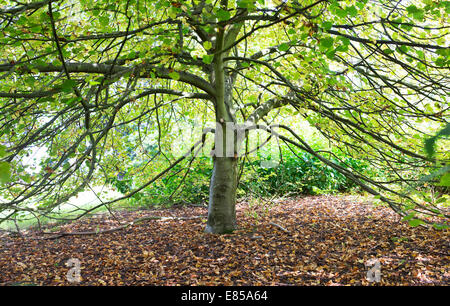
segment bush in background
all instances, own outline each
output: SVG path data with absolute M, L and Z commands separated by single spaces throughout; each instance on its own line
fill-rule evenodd
M 252 159 L 245 159 L 240 177 L 238 194 L 241 198 L 249 195 L 261 197 L 266 197 L 282 195 L 295 195 L 302 194 L 306 195 L 323 194 L 348 193 L 360 192 L 361 190 L 356 184 L 332 168 L 321 163 L 316 157 L 304 152 L 293 153 L 282 146 L 282 158 L 276 167 L 266 168 L 261 166 L 261 162 L 270 160 L 270 156 L 262 152 Z M 189 167 L 189 171 L 186 175 L 187 169 L 185 165 L 180 165 L 174 168 L 172 174 L 165 177 L 128 200 L 129 204 L 136 207 L 147 206 L 170 206 L 176 204 L 207 203 L 209 194 L 209 181 L 212 170 L 212 163 L 209 157 L 197 157 Z M 352 158 L 341 157 L 340 161 L 336 160 L 334 162 L 367 174 L 374 171 L 366 162 Z M 114 180 L 110 182 L 120 191 L 127 191 L 131 189 L 131 182 L 128 177 L 120 181 Z

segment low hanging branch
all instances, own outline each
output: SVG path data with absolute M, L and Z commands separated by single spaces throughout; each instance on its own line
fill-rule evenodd
M 147 217 L 142 217 L 135 220 L 126 224 L 114 228 L 102 230 L 89 231 L 79 232 L 60 232 L 56 233 L 52 232 L 43 232 L 40 234 L 49 235 L 53 235 L 45 238 L 38 238 L 44 240 L 51 240 L 61 238 L 67 236 L 76 236 L 95 235 L 104 234 L 119 231 L 127 228 L 136 224 L 142 223 L 142 222 L 150 220 L 160 220 L 164 221 L 173 220 L 189 220 L 201 218 L 206 218 L 206 216 L 200 216 L 178 217 L 174 217 L 152 216 L 145 216 Z
M 287 233 L 290 233 L 290 231 L 278 224 L 274 222 L 269 222 L 269 224 L 274 226 Z
M 64 232 L 58 233 L 42 232 L 42 234 L 50 234 L 54 236 L 43 239 L 47 240 L 60 238 L 66 236 L 94 235 L 113 232 L 121 230 L 138 223 L 149 220 L 186 220 L 200 218 L 205 216 L 183 217 L 171 217 L 149 216 L 139 218 L 133 221 L 115 228 L 97 231 L 73 232 Z M 123 197 L 108 202 L 104 202 L 86 211 L 74 219 L 78 219 L 90 212 L 101 207 L 118 201 L 122 199 L 127 198 L 138 192 L 147 186 L 154 182 L 168 172 L 175 166 L 183 160 L 188 156 L 193 153 L 193 158 L 194 160 L 199 151 L 205 144 L 206 136 L 212 130 L 210 129 L 203 130 L 202 139 L 192 146 L 191 149 L 176 161 L 169 166 L 168 168 L 161 172 L 146 184 L 139 189 L 134 191 Z M 199 149 L 197 147 L 200 145 Z

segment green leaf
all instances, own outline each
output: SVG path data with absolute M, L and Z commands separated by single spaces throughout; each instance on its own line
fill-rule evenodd
M 23 25 L 27 24 L 28 20 L 25 16 L 21 16 L 17 21 L 16 23 L 19 25 Z M 43 15 L 47 16 L 46 14 Z
M 369 0 L 361 0 L 356 2 L 356 7 L 357 5 L 359 9 L 363 9 L 365 5 L 368 1 Z
M 432 156 L 434 153 L 434 145 L 436 141 L 436 137 L 432 137 L 425 140 L 425 150 L 428 156 Z
M 346 37 L 339 37 L 339 40 L 344 44 L 342 45 L 347 45 L 347 47 L 350 43 L 350 39 Z
M 435 229 L 440 230 L 446 229 L 450 227 L 449 226 L 444 224 L 440 224 L 434 223 L 433 226 Z
M 336 15 L 342 18 L 345 18 L 346 17 L 348 13 L 345 9 L 337 8 L 335 12 Z
M 174 71 L 170 72 L 168 75 L 171 79 L 175 80 L 179 80 L 180 76 L 178 72 Z
M 205 41 L 203 44 L 204 49 L 206 50 L 210 50 L 212 47 L 212 43 L 209 41 Z
M 0 145 L 0 158 L 4 157 L 6 154 L 6 146 L 2 145 Z
M 353 5 L 351 6 L 346 8 L 346 10 L 348 14 L 349 15 L 353 17 L 356 17 L 358 13 L 358 11 Z
M 202 59 L 202 61 L 206 64 L 211 64 L 214 56 L 212 55 L 204 55 Z
M 30 183 L 32 180 L 30 174 L 27 173 L 21 176 L 21 177 L 26 183 Z
M 441 186 L 445 186 L 449 187 L 450 185 L 450 172 L 448 172 L 441 177 L 439 185 Z
M 328 49 L 332 47 L 334 42 L 334 39 L 331 37 L 326 37 L 321 39 L 319 44 L 321 48 L 326 49 Z
M 441 67 L 445 66 L 446 62 L 445 59 L 446 58 L 440 57 L 438 58 L 434 61 L 436 65 L 436 66 Z
M 61 87 L 64 92 L 68 92 L 72 91 L 72 90 L 76 83 L 74 80 L 68 79 L 66 80 L 62 83 Z
M 434 150 L 435 143 L 439 137 L 444 136 L 450 136 L 450 123 L 447 123 L 446 127 L 436 133 L 436 135 L 432 137 L 425 140 L 425 150 L 429 157 L 431 157 L 434 155 L 435 149 Z
M 327 22 L 323 22 L 321 25 L 322 28 L 327 31 L 331 29 L 333 25 L 333 23 L 331 22 L 325 21 Z
M 411 5 L 406 8 L 406 9 L 409 14 L 413 14 L 418 12 L 419 10 L 415 5 Z
M 336 51 L 331 49 L 327 52 L 326 53 L 327 58 L 331 59 L 335 59 L 334 58 Z
M 11 179 L 11 167 L 9 163 L 7 162 L 0 162 L 0 183 L 4 184 L 5 183 L 9 182 Z
M 170 18 L 175 19 L 177 18 L 178 10 L 178 9 L 174 7 L 170 7 L 168 11 L 168 14 Z
M 254 2 L 253 0 L 239 0 L 237 1 L 237 5 L 239 8 L 243 8 L 250 9 L 255 7 Z
M 224 21 L 230 19 L 231 15 L 230 12 L 221 8 L 217 11 L 216 15 L 217 17 L 220 21 Z
M 336 51 L 341 52 L 347 52 L 349 48 L 348 49 L 348 45 L 341 45 L 337 47 L 336 50 Z
M 107 16 L 100 16 L 99 19 L 99 23 L 103 26 L 107 26 L 109 23 L 109 17 Z
M 41 33 L 42 31 L 42 30 L 41 26 L 37 25 L 33 26 L 30 28 L 31 32 L 36 33 Z
M 402 23 L 400 27 L 405 30 L 408 31 L 410 31 L 413 27 L 413 25 L 411 24 Z
M 81 101 L 81 97 L 73 97 L 71 98 L 63 98 L 60 100 L 61 102 L 70 106 L 73 105 L 77 102 Z
M 447 198 L 446 197 L 442 197 L 436 200 L 436 204 L 443 203 L 447 201 Z
M 422 21 L 424 20 L 424 13 L 422 10 L 421 12 L 414 14 L 413 13 L 413 18 L 417 20 Z
M 436 53 L 443 56 L 450 55 L 450 48 L 446 48 L 448 49 L 440 49 L 436 50 Z
M 287 43 L 283 43 L 279 45 L 278 48 L 279 50 L 284 52 L 288 50 L 289 48 L 289 44 Z
M 412 16 L 414 19 L 419 20 L 423 20 L 424 18 L 424 10 L 422 9 L 417 8 L 415 5 L 411 5 L 406 8 L 408 15 Z
M 419 219 L 410 219 L 412 220 L 408 220 L 410 221 L 408 222 L 410 226 L 415 227 L 419 226 L 420 225 L 425 223 L 425 222 Z
M 398 51 L 398 52 L 406 54 L 408 52 L 409 48 L 407 46 L 403 45 L 400 46 L 395 49 Z
M 413 219 L 415 215 L 415 212 L 409 214 L 405 216 L 404 216 L 402 220 L 405 221 L 407 221 Z

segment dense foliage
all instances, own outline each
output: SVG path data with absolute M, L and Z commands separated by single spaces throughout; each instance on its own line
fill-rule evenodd
M 245 199 L 247 196 L 261 197 L 305 195 L 361 192 L 361 187 L 334 169 L 323 164 L 316 158 L 307 153 L 290 154 L 287 151 L 280 166 L 267 168 L 261 167 L 261 160 L 256 160 L 244 163 L 238 194 Z M 208 201 L 209 191 L 208 186 L 212 170 L 212 164 L 209 158 L 199 157 L 191 166 L 188 176 L 184 179 L 182 187 L 179 187 L 183 177 L 175 176 L 163 179 L 127 200 L 127 205 L 138 207 L 165 206 L 176 204 L 193 204 L 200 205 Z M 122 178 L 124 179 L 111 178 L 110 183 L 118 191 L 125 194 L 130 191 L 137 182 L 133 182 L 133 178 Z M 376 170 L 357 160 L 350 158 L 344 160 L 360 171 L 365 170 L 372 173 Z M 182 170 L 181 166 L 173 170 Z

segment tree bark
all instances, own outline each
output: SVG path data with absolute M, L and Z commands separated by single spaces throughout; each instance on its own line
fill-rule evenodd
M 233 157 L 215 157 L 213 171 L 210 184 L 210 188 L 208 214 L 208 219 L 206 228 L 206 232 L 218 234 L 230 233 L 236 229 L 236 213 L 235 209 L 237 185 L 237 159 Z
M 216 37 L 214 48 L 215 52 L 210 80 L 214 87 L 214 97 L 216 117 L 216 121 L 215 140 L 213 154 L 213 172 L 211 177 L 209 195 L 208 219 L 205 231 L 209 233 L 219 234 L 230 233 L 236 229 L 236 199 L 238 175 L 238 140 L 236 136 L 235 123 L 236 123 L 235 112 L 233 105 L 233 87 L 235 79 L 231 75 L 226 72 L 224 59 L 230 51 L 229 48 L 232 45 L 240 31 L 242 24 L 236 24 L 227 29 L 219 27 Z

